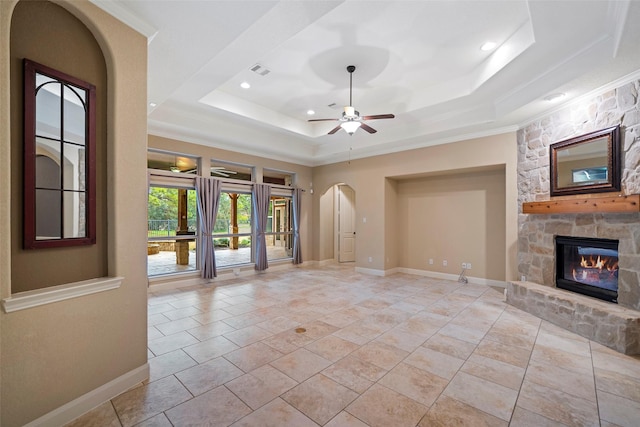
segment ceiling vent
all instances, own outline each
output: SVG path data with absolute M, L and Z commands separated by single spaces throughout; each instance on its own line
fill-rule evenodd
M 257 64 L 252 67 L 251 66 L 251 71 L 252 71 L 262 76 L 265 76 L 271 72 L 270 70 L 259 64 Z

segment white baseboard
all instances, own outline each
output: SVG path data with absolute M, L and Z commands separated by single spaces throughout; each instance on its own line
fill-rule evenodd
M 25 427 L 52 427 L 64 425 L 70 422 L 98 406 L 106 402 L 145 380 L 149 378 L 149 366 L 146 362 L 145 364 L 89 392 L 54 410 L 25 425 Z
M 355 271 L 359 273 L 376 276 L 381 276 L 383 277 L 387 275 L 386 271 L 384 270 L 373 269 L 360 267 L 355 267 Z
M 430 271 L 398 267 L 394 269 L 397 272 L 428 277 L 439 279 L 457 281 L 460 275 Z M 489 286 L 502 288 L 506 288 L 508 282 L 475 277 L 466 276 L 469 284 L 476 284 Z

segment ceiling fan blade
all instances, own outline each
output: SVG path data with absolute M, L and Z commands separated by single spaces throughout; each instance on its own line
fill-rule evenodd
M 376 133 L 377 131 L 371 127 L 364 123 L 361 123 L 360 125 L 360 129 L 361 128 L 367 132 L 371 134 Z
M 386 119 L 390 119 L 395 118 L 395 115 L 393 114 L 381 114 L 379 115 L 374 115 L 364 116 L 363 115 L 362 120 L 367 120 Z
M 329 130 L 328 135 L 330 135 L 334 134 L 339 130 L 341 129 L 341 126 L 339 125 L 337 126 L 330 131 Z
M 330 121 L 336 121 L 340 119 L 311 119 L 307 121 L 309 122 L 313 122 Z

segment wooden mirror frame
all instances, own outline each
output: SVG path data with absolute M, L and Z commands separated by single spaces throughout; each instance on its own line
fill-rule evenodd
M 96 89 L 94 85 L 25 58 L 24 65 L 24 177 L 23 185 L 24 223 L 23 248 L 30 249 L 90 245 L 96 243 L 96 160 L 95 156 L 96 132 Z M 68 142 L 64 135 L 64 124 L 61 125 L 61 134 L 58 139 L 48 138 L 62 145 L 75 145 L 83 147 L 84 155 L 80 160 L 84 167 L 83 174 L 85 182 L 80 189 L 67 189 L 62 178 L 58 188 L 43 188 L 43 190 L 60 193 L 60 207 L 59 220 L 61 225 L 60 236 L 38 236 L 36 223 L 37 217 L 37 179 L 36 181 L 37 138 L 42 138 L 37 131 L 37 111 L 38 105 L 36 101 L 38 90 L 36 79 L 37 74 L 51 79 L 73 91 L 81 90 L 87 95 L 84 104 L 84 137 L 81 143 Z M 84 235 L 73 237 L 65 237 L 64 224 L 65 220 L 64 211 L 65 202 L 64 198 L 67 193 L 80 193 L 79 197 L 85 199 L 82 208 L 76 213 L 83 222 Z M 64 155 L 62 150 L 59 162 L 63 163 Z M 61 113 L 60 123 L 64 123 L 64 113 Z
M 612 192 L 621 190 L 621 158 L 620 135 L 620 125 L 600 130 L 552 144 L 550 146 L 549 156 L 550 162 L 550 196 L 556 196 L 593 193 Z M 607 175 L 605 180 L 599 180 L 589 183 L 560 186 L 558 182 L 561 174 L 559 171 L 560 165 L 558 161 L 559 153 L 570 148 L 577 148 L 583 145 L 594 142 L 601 139 L 606 142 L 607 149 L 606 158 L 606 165 L 601 165 L 600 168 L 606 166 Z

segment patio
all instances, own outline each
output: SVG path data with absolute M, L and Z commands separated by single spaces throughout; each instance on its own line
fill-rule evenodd
M 175 251 L 160 251 L 158 254 L 148 255 L 148 276 L 153 276 L 183 272 L 196 270 L 196 250 L 189 250 L 189 264 L 183 265 L 176 264 L 176 255 Z M 251 263 L 251 247 L 234 250 L 223 248 L 215 248 L 216 264 L 217 268 L 222 268 Z M 285 247 L 269 245 L 267 247 L 267 255 L 269 261 L 286 258 L 288 258 Z

